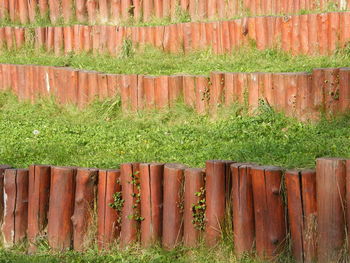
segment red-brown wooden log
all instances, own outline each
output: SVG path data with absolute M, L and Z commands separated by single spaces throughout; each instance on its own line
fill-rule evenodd
M 198 202 L 204 198 L 203 196 L 198 196 L 198 194 L 205 186 L 204 177 L 205 175 L 202 169 L 191 168 L 186 169 L 184 174 L 185 176 L 184 201 L 184 245 L 187 247 L 193 247 L 198 245 L 199 240 L 201 232 L 201 226 L 194 222 L 194 207 Z
M 253 196 L 252 182 L 251 169 L 251 165 L 239 163 L 231 165 L 232 183 L 232 195 L 233 217 L 233 231 L 234 239 L 235 253 L 239 255 L 252 251 L 254 245 L 255 237 L 254 209 Z
M 141 190 L 140 188 L 141 200 L 141 243 L 143 247 L 148 247 L 156 244 L 161 241 L 162 231 L 163 202 L 163 174 L 164 164 L 156 163 L 141 163 L 140 166 L 140 182 Z
M 99 17 L 100 23 L 105 24 L 108 22 L 109 17 L 108 13 L 109 9 L 108 8 L 108 4 L 107 0 L 100 0 L 98 1 L 99 7 Z
M 347 47 L 349 45 L 350 37 L 350 13 L 348 12 L 344 12 L 340 17 L 340 24 L 342 25 L 340 29 L 339 43 L 341 48 Z M 348 2 L 349 4 L 349 8 L 350 6 L 350 2 Z
M 182 95 L 183 93 L 183 77 L 179 75 L 171 75 L 173 76 L 169 76 L 169 102 L 170 106 L 177 102 Z
M 341 255 L 345 239 L 345 206 L 344 206 L 346 199 L 346 163 L 345 159 L 335 158 L 320 158 L 316 160 L 316 176 L 317 198 L 317 212 L 318 216 L 317 221 L 318 237 L 317 242 L 318 246 L 317 250 L 318 262 L 336 262 L 340 255 Z
M 47 225 L 47 215 L 49 207 L 49 201 L 50 179 L 51 167 L 46 165 L 31 165 L 29 168 L 29 181 L 28 216 L 28 228 L 27 232 L 29 244 L 29 252 L 34 252 L 36 249 L 36 244 L 37 239 L 43 234 L 43 231 Z
M 144 85 L 145 99 L 145 105 L 146 109 L 154 109 L 155 107 L 155 77 L 149 76 L 145 76 L 143 80 Z
M 313 262 L 316 258 L 316 240 L 315 231 L 316 223 L 315 219 L 316 213 L 316 176 L 315 171 L 308 171 L 288 170 L 285 175 L 288 198 L 288 215 L 291 234 L 293 254 L 295 259 L 299 262 Z
M 325 85 L 325 77 L 324 70 L 321 68 L 314 68 L 312 72 L 312 93 L 313 103 L 315 110 L 322 111 L 326 110 L 325 109 L 325 97 L 324 93 Z
M 117 192 L 121 192 L 120 175 L 120 170 L 99 170 L 98 193 L 97 209 L 98 223 L 98 245 L 99 249 L 108 249 L 119 237 L 121 228 L 120 223 L 120 211 L 118 211 L 114 208 L 111 207 L 111 205 L 114 201 L 114 196 Z
M 42 18 L 46 16 L 48 13 L 49 8 L 48 4 L 48 0 L 38 0 L 39 4 L 39 11 L 40 15 Z
M 72 246 L 73 229 L 73 225 L 71 220 L 74 210 L 75 188 L 75 183 L 76 169 L 72 167 L 52 167 L 51 170 L 50 197 L 49 202 L 48 225 L 48 242 L 51 248 L 59 251 L 68 249 Z
M 167 76 L 160 76 L 155 78 L 155 100 L 156 108 L 161 109 L 168 108 L 169 106 L 169 77 Z
M 4 177 L 4 221 L 2 227 L 3 238 L 3 243 L 5 247 L 10 247 L 24 240 L 27 231 L 28 221 L 28 169 L 6 169 Z
M 98 4 L 96 0 L 87 0 L 86 2 L 86 6 L 88 17 L 88 22 L 91 24 L 95 24 L 97 22 L 97 18 Z
M 335 52 L 339 45 L 340 41 L 339 32 L 342 25 L 340 23 L 340 14 L 342 13 L 336 12 L 330 12 L 332 13 L 328 13 L 328 54 Z
M 152 11 L 154 11 L 153 6 L 153 0 L 143 0 L 143 20 L 144 22 L 148 22 L 151 18 L 154 12 Z
M 162 246 L 167 249 L 173 249 L 181 243 L 183 236 L 183 224 L 184 226 L 183 217 L 184 195 L 184 171 L 186 168 L 186 166 L 179 164 L 166 164 L 164 167 L 164 181 L 163 200 L 164 204 L 163 211 L 162 236 Z
M 76 177 L 75 201 L 74 208 L 74 212 L 72 217 L 73 229 L 73 246 L 74 250 L 78 251 L 82 251 L 88 248 L 91 242 L 89 235 L 89 228 L 91 228 L 93 222 L 94 204 L 98 171 L 97 169 L 89 169 L 79 168 L 78 167 Z
M 195 93 L 196 91 L 196 103 L 195 101 L 196 111 L 201 114 L 202 114 L 206 113 L 208 108 L 209 94 L 209 78 L 205 76 L 196 76 L 195 82 L 196 84 Z
M 210 91 L 210 97 L 209 102 L 211 109 L 215 111 L 220 104 L 224 101 L 224 92 L 223 94 L 224 86 L 224 73 L 218 72 L 212 72 L 210 75 L 210 80 L 211 84 Z
M 49 4 L 49 12 L 50 20 L 52 24 L 56 24 L 58 21 L 60 17 L 60 1 L 54 0 L 48 0 Z
M 350 68 L 341 68 L 339 71 L 339 108 L 340 112 L 345 112 L 349 110 L 350 108 L 350 88 L 349 90 L 350 82 Z
M 140 189 L 139 175 L 140 171 L 140 163 L 127 163 L 120 166 L 121 172 L 122 198 L 123 196 L 124 203 L 122 211 L 121 231 L 120 242 L 121 246 L 125 247 L 131 245 L 137 241 L 137 236 L 140 225 L 139 222 L 134 219 L 140 216 L 140 204 L 136 203 Z
M 196 107 L 195 106 L 196 100 L 196 89 L 195 76 L 185 75 L 183 77 L 183 89 L 184 103 L 192 108 Z
M 315 109 L 314 105 L 313 88 L 314 88 L 312 84 L 312 75 L 308 73 L 300 73 L 298 74 L 297 75 L 297 86 L 298 88 L 296 102 L 296 116 L 297 116 L 302 120 L 310 119 L 311 118 L 317 118 L 318 113 Z
M 350 161 L 348 158 L 346 161 L 346 201 L 348 205 L 350 202 Z M 346 222 L 349 227 L 350 222 L 350 209 L 347 209 L 346 212 Z M 350 231 L 350 230 L 348 226 L 347 231 L 348 236 Z M 348 241 L 348 245 L 350 243 L 349 239 Z
M 226 180 L 226 163 L 223 161 L 207 161 L 206 164 L 206 220 L 205 239 L 207 246 L 215 246 L 221 237 L 224 225 L 225 214 L 226 210 L 226 190 L 228 191 L 225 186 Z
M 62 15 L 65 23 L 69 23 L 72 19 L 72 13 L 73 9 L 72 0 L 62 0 L 61 5 L 62 3 Z
M 1 226 L 3 222 L 4 212 L 4 174 L 6 170 L 11 168 L 11 166 L 5 165 L 0 165 L 0 224 Z
M 83 0 L 75 0 L 75 14 L 76 18 L 79 23 L 83 23 L 87 21 L 87 12 L 86 8 L 87 2 L 89 2 L 89 0 L 87 1 Z
M 17 0 L 19 20 L 22 23 L 20 24 L 25 24 L 27 23 L 29 19 L 28 14 L 28 4 L 27 0 Z
M 286 229 L 285 214 L 281 190 L 282 184 L 282 170 L 277 167 L 270 167 L 266 166 L 259 167 L 251 167 L 254 204 L 255 227 L 256 239 L 256 250 L 259 257 L 269 259 L 273 258 L 279 254 L 284 248 L 286 233 Z

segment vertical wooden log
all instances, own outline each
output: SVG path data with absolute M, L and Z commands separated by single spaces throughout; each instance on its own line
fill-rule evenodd
M 224 73 L 218 72 L 212 72 L 210 75 L 210 80 L 211 84 L 210 91 L 210 96 L 209 103 L 212 110 L 216 111 L 216 110 L 221 104 L 224 100 L 224 92 L 223 94 L 224 88 Z
M 155 84 L 155 100 L 156 108 L 161 109 L 168 108 L 169 106 L 169 77 L 167 76 L 160 76 L 155 79 L 156 80 Z
M 226 180 L 226 166 L 224 161 L 207 161 L 206 164 L 206 220 L 205 239 L 207 246 L 215 246 L 218 242 L 222 235 L 222 231 L 225 217 L 226 208 L 225 204 L 226 196 L 226 190 L 225 186 Z
M 198 245 L 199 240 L 201 231 L 203 230 L 203 226 L 197 222 L 195 220 L 194 216 L 199 217 L 200 214 L 196 215 L 193 213 L 204 213 L 202 210 L 198 211 L 194 206 L 199 205 L 203 205 L 202 203 L 198 204 L 203 200 L 204 196 L 197 194 L 202 192 L 205 186 L 204 179 L 204 173 L 202 169 L 192 168 L 186 169 L 184 174 L 185 176 L 184 203 L 184 245 L 187 247 L 193 247 Z M 204 214 L 202 219 L 204 220 Z
M 141 243 L 143 247 L 148 247 L 156 244 L 161 241 L 162 231 L 163 199 L 163 172 L 164 164 L 156 163 L 141 163 L 140 166 L 140 177 L 141 209 Z
M 95 0 L 87 0 L 86 2 L 86 6 L 88 18 L 88 22 L 91 24 L 96 24 L 97 20 L 97 9 L 98 11 L 97 5 L 97 1 Z
M 88 1 L 82 0 L 75 0 L 75 14 L 76 18 L 79 23 L 83 23 L 87 21 L 87 14 L 86 5 L 89 0 Z
M 28 169 L 6 169 L 4 177 L 4 221 L 2 226 L 3 240 L 5 247 L 10 247 L 24 240 L 27 231 L 28 221 Z
M 49 1 L 49 5 L 50 19 L 52 23 L 52 24 L 56 24 L 58 21 L 60 17 L 60 1 L 54 0 L 47 0 Z
M 73 214 L 74 210 L 75 186 L 76 169 L 71 167 L 52 167 L 51 170 L 50 197 L 49 203 L 48 224 L 48 241 L 51 248 L 55 250 L 65 250 L 70 248 L 72 243 L 73 229 L 71 218 Z
M 209 78 L 205 76 L 196 76 L 195 82 L 196 84 L 195 93 L 196 91 L 196 104 L 195 102 L 196 107 L 196 111 L 201 114 L 203 114 L 207 112 L 208 107 L 208 103 L 209 97 L 208 98 L 209 92 Z
M 131 245 L 137 241 L 137 236 L 139 228 L 139 221 L 134 219 L 140 217 L 140 203 L 138 202 L 140 191 L 140 180 L 139 182 L 140 164 L 138 163 L 127 163 L 125 164 L 121 164 L 121 175 L 122 195 L 124 202 L 122 211 L 121 230 L 120 242 L 121 246 L 125 247 Z
M 25 24 L 27 23 L 29 19 L 28 12 L 28 4 L 27 0 L 17 0 L 18 7 L 19 13 L 19 22 L 20 20 L 21 24 Z
M 73 9 L 72 0 L 63 0 L 61 1 L 62 5 L 62 11 L 63 19 L 65 23 L 69 23 L 72 19 L 72 11 Z
M 255 239 L 254 209 L 253 196 L 252 182 L 251 169 L 251 165 L 239 163 L 231 165 L 232 183 L 232 195 L 233 217 L 234 243 L 235 249 L 235 253 L 239 255 L 243 255 L 244 253 L 251 252 L 253 248 Z
M 266 167 L 251 167 L 253 191 L 254 205 L 255 227 L 256 239 L 256 249 L 259 257 L 269 259 L 274 258 L 284 248 L 286 233 L 285 213 L 283 203 L 281 190 L 282 184 L 282 170 L 277 167 Z
M 99 170 L 98 193 L 97 209 L 98 223 L 98 245 L 99 249 L 108 249 L 119 237 L 121 228 L 120 226 L 121 210 L 120 212 L 121 207 L 112 207 L 115 200 L 114 197 L 115 195 L 121 198 L 120 170 Z M 121 203 L 118 204 L 120 205 L 122 204 L 122 198 L 116 201 Z
M 316 222 L 316 176 L 315 171 L 306 171 L 291 170 L 286 172 L 285 179 L 286 177 L 286 183 L 288 198 L 288 215 L 291 234 L 293 254 L 295 259 L 299 262 L 313 262 L 316 258 L 316 238 L 315 234 Z
M 166 164 L 164 167 L 164 183 L 163 200 L 164 204 L 163 211 L 162 236 L 162 246 L 167 249 L 173 249 L 181 243 L 183 236 L 183 224 L 184 226 L 183 217 L 184 195 L 184 170 L 186 166 L 179 164 Z
M 143 80 L 144 84 L 145 100 L 145 105 L 146 109 L 154 109 L 155 107 L 155 77 L 147 76 L 145 76 Z
M 1 226 L 3 222 L 4 212 L 4 176 L 6 169 L 10 169 L 11 167 L 12 166 L 4 165 L 0 165 L 0 224 Z
M 79 168 L 78 167 L 76 177 L 75 201 L 74 208 L 74 213 L 72 217 L 73 229 L 73 246 L 74 250 L 78 251 L 82 251 L 88 248 L 90 240 L 88 235 L 89 233 L 89 228 L 91 228 L 93 223 L 94 205 L 96 185 L 98 170 L 96 169 L 89 169 Z
M 316 160 L 316 175 L 318 222 L 317 228 L 318 230 L 318 246 L 317 253 L 319 262 L 336 262 L 338 259 L 343 248 L 345 239 L 345 208 L 344 206 L 346 198 L 346 163 L 345 159 L 335 158 L 320 158 Z
M 27 232 L 29 244 L 29 251 L 33 253 L 36 249 L 36 244 L 37 239 L 43 232 L 43 231 L 47 225 L 47 216 L 49 205 L 50 176 L 51 168 L 50 166 L 42 165 L 33 165 L 29 167 L 29 187 L 28 210 L 28 230 Z
M 41 17 L 43 18 L 47 16 L 49 11 L 48 0 L 39 0 L 39 12 Z
M 334 115 L 337 111 L 338 113 L 339 105 L 339 68 L 325 68 L 327 69 L 323 69 L 324 73 L 325 80 L 324 83 L 324 91 L 323 89 L 325 104 L 325 109 L 327 114 Z
M 350 88 L 349 90 L 350 84 L 350 68 L 341 68 L 339 71 L 339 108 L 340 112 L 345 112 L 349 110 L 350 108 Z
M 174 105 L 174 103 L 176 103 L 182 95 L 183 91 L 183 77 L 178 75 L 171 75 L 173 76 L 169 76 L 169 102 L 170 106 Z

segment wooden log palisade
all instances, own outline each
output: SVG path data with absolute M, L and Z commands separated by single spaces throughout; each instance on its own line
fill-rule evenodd
M 298 1 L 278 0 L 244 0 L 240 1 L 210 0 L 169 0 L 165 1 L 159 0 L 54 0 L 41 0 L 37 1 L 33 0 L 2 0 L 0 3 L 0 19 L 8 19 L 13 22 L 18 22 L 24 24 L 29 22 L 33 22 L 38 18 L 48 18 L 53 25 L 62 21 L 66 23 L 74 20 L 83 23 L 111 23 L 115 24 L 123 21 L 148 22 L 153 18 L 167 18 L 175 21 L 181 13 L 187 13 L 192 21 L 204 19 L 229 18 L 249 14 L 257 15 L 276 14 L 289 14 L 307 10 L 321 10 L 326 9 L 329 5 L 333 5 L 338 10 L 345 10 L 350 8 L 350 2 L 347 0 L 303 0 Z
M 166 109 L 173 106 L 176 101 L 183 99 L 184 103 L 201 114 L 215 113 L 219 107 L 229 106 L 238 103 L 248 108 L 253 114 L 261 103 L 268 105 L 278 111 L 285 112 L 287 116 L 295 117 L 301 120 L 317 119 L 321 112 L 331 115 L 347 112 L 350 108 L 350 68 L 316 68 L 310 73 L 303 72 L 289 73 L 247 73 L 211 72 L 210 77 L 202 76 L 176 75 L 168 76 L 150 76 L 131 74 L 107 74 L 94 71 L 78 70 L 70 68 L 28 65 L 0 64 L 0 91 L 12 91 L 19 99 L 34 102 L 39 98 L 54 97 L 59 104 L 73 104 L 81 108 L 87 105 L 94 100 L 102 100 L 119 96 L 121 100 L 121 106 L 124 111 L 135 111 L 147 109 Z
M 120 165 L 121 170 L 105 170 L 70 167 L 58 167 L 46 165 L 34 165 L 27 169 L 15 169 L 2 164 L 1 169 L 4 179 L 1 189 L 4 193 L 1 231 L 5 246 L 10 247 L 22 242 L 28 237 L 28 250 L 34 254 L 38 239 L 47 238 L 52 249 L 60 251 L 70 249 L 83 251 L 96 242 L 100 250 L 107 250 L 112 246 L 119 243 L 121 249 L 139 242 L 145 247 L 161 245 L 166 249 L 172 249 L 180 245 L 195 247 L 201 244 L 202 237 L 207 247 L 215 247 L 222 237 L 224 228 L 229 221 L 233 222 L 233 232 L 225 233 L 233 236 L 235 253 L 239 257 L 247 253 L 256 253 L 262 259 L 272 260 L 290 246 L 296 262 L 335 262 L 345 254 L 346 230 L 350 223 L 346 205 L 350 202 L 348 192 L 350 160 L 339 158 L 318 158 L 316 162 L 316 170 L 286 170 L 280 167 L 215 160 L 207 161 L 205 169 L 189 168 L 180 164 L 146 163 L 129 163 Z M 227 218 L 225 206 L 234 210 Z
M 348 46 L 350 39 L 350 11 L 344 12 L 314 13 L 301 15 L 279 16 L 252 16 L 236 19 L 219 21 L 178 23 L 160 26 L 141 26 L 93 25 L 84 25 L 80 24 L 59 26 L 27 27 L 15 26 L 0 26 L 0 47 L 11 50 L 20 48 L 25 45 L 48 51 L 57 55 L 86 52 L 90 52 L 94 54 L 107 54 L 118 57 L 126 41 L 132 42 L 134 48 L 143 49 L 147 44 L 165 52 L 185 54 L 196 50 L 211 49 L 214 54 L 222 54 L 231 53 L 234 49 L 254 43 L 257 49 L 261 50 L 277 48 L 294 55 L 301 54 L 314 55 L 319 54 L 328 55 Z

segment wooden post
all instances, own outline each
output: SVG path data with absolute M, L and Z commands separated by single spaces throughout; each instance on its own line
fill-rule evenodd
M 273 258 L 284 249 L 286 234 L 285 212 L 283 202 L 281 189 L 282 185 L 282 170 L 278 167 L 261 166 L 251 167 L 253 191 L 255 224 L 256 242 L 256 249 L 259 257 L 269 259 Z
M 235 253 L 239 256 L 252 251 L 254 245 L 255 237 L 254 209 L 252 183 L 251 168 L 252 166 L 248 164 L 237 163 L 231 165 L 232 183 L 232 195 L 233 217 L 233 229 L 234 239 Z
M 164 188 L 163 203 L 164 201 L 163 215 L 162 246 L 167 249 L 172 249 L 179 245 L 182 240 L 183 236 L 183 216 L 184 194 L 184 170 L 186 166 L 179 164 L 166 164 L 164 167 Z
M 302 171 L 296 170 L 288 170 L 285 175 L 288 199 L 288 215 L 291 234 L 293 254 L 295 259 L 299 262 L 314 262 L 316 259 L 316 214 L 317 210 L 316 205 L 316 173 L 312 170 L 306 170 Z
M 70 249 L 72 243 L 73 231 L 73 227 L 71 219 L 74 211 L 75 189 L 75 185 L 76 169 L 72 167 L 52 167 L 51 170 L 50 198 L 49 202 L 48 225 L 48 240 L 49 244 L 52 249 L 61 251 L 62 250 Z
M 205 241 L 208 246 L 215 246 L 221 237 L 222 236 L 226 209 L 226 190 L 229 191 L 226 188 L 226 163 L 223 161 L 212 160 L 214 161 L 207 161 L 206 164 L 206 220 Z
M 75 201 L 74 208 L 74 213 L 72 217 L 73 229 L 73 246 L 74 250 L 78 251 L 82 251 L 86 249 L 89 245 L 89 230 L 92 226 L 93 221 L 94 205 L 96 185 L 98 170 L 96 169 L 89 169 L 79 168 L 78 167 L 76 177 Z
M 344 206 L 346 198 L 346 163 L 345 159 L 335 158 L 320 158 L 316 160 L 316 177 L 317 199 L 317 205 L 318 223 L 317 227 L 318 231 L 318 246 L 317 253 L 319 262 L 336 262 L 340 255 L 344 246 L 345 236 L 345 206 Z
M 121 173 L 122 196 L 124 203 L 122 211 L 121 230 L 120 244 L 124 247 L 131 245 L 137 241 L 137 236 L 140 225 L 138 221 L 133 219 L 140 217 L 140 202 L 139 202 L 140 186 L 139 176 L 140 170 L 140 163 L 126 163 L 120 165 Z
M 4 176 L 6 169 L 10 169 L 11 167 L 12 166 L 4 165 L 0 165 L 0 224 L 1 226 L 3 222 L 4 212 Z
M 141 197 L 141 218 L 138 219 L 141 221 L 141 242 L 142 246 L 147 247 L 157 244 L 161 240 L 162 232 L 163 198 L 163 172 L 164 164 L 156 163 L 141 163 L 140 166 L 140 182 L 141 190 L 140 188 Z M 134 220 L 138 220 L 136 217 Z
M 120 219 L 121 207 L 114 207 L 115 197 L 119 197 L 118 198 L 119 205 L 122 205 L 122 201 L 120 180 L 120 170 L 99 170 L 98 195 L 98 202 L 97 204 L 98 208 L 97 212 L 98 222 L 98 243 L 99 249 L 108 249 L 109 246 L 119 238 L 120 232 Z
M 6 169 L 4 177 L 4 219 L 2 227 L 3 238 L 4 238 L 3 242 L 5 247 L 10 247 L 24 240 L 27 231 L 28 221 L 28 169 Z
M 205 188 L 204 177 L 204 173 L 202 169 L 193 168 L 189 168 L 185 170 L 185 177 L 184 200 L 184 245 L 187 247 L 193 247 L 198 245 L 199 240 L 201 232 L 204 230 L 205 210 L 205 200 L 203 204 L 203 200 L 205 197 L 203 192 Z
M 29 167 L 29 187 L 28 210 L 28 230 L 27 232 L 29 244 L 29 252 L 34 252 L 36 249 L 36 239 L 40 236 L 47 225 L 47 216 L 49 205 L 50 176 L 51 167 L 46 165 L 33 165 Z

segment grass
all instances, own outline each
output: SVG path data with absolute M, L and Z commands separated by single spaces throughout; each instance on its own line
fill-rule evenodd
M 74 107 L 61 107 L 49 100 L 33 105 L 26 103 L 18 103 L 16 98 L 4 92 L 0 98 L 0 163 L 12 165 L 16 167 L 25 167 L 34 163 L 58 165 L 71 165 L 84 167 L 115 168 L 121 163 L 134 161 L 149 162 L 178 162 L 194 167 L 202 167 L 207 159 L 226 159 L 241 162 L 253 162 L 266 165 L 275 165 L 291 168 L 311 168 L 315 166 L 315 159 L 324 156 L 350 157 L 350 134 L 348 130 L 350 123 L 350 114 L 329 120 L 323 119 L 317 123 L 302 123 L 275 112 L 265 106 L 260 108 L 261 113 L 254 116 L 247 116 L 237 105 L 229 109 L 221 109 L 217 118 L 197 115 L 190 109 L 180 104 L 168 111 L 154 112 L 140 112 L 136 114 L 121 114 L 118 102 L 106 101 L 102 103 L 97 102 L 81 112 Z
M 146 48 L 143 52 L 137 52 L 126 46 L 124 55 L 118 58 L 112 57 L 108 55 L 73 54 L 58 56 L 45 52 L 39 52 L 31 48 L 25 48 L 15 51 L 2 50 L 0 53 L 0 63 L 21 64 L 30 64 L 73 67 L 78 69 L 93 70 L 109 73 L 139 74 L 158 75 L 180 74 L 181 73 L 199 75 L 207 75 L 213 71 L 238 72 L 293 72 L 306 71 L 310 72 L 313 68 L 324 67 L 346 67 L 350 66 L 350 50 L 346 49 L 339 51 L 332 55 L 328 56 L 310 56 L 304 55 L 292 56 L 291 54 L 274 49 L 260 51 L 253 47 L 245 47 L 235 50 L 232 54 L 222 55 L 214 55 L 209 51 L 199 51 L 190 53 L 185 56 L 181 54 L 169 54 L 150 47 Z
M 11 21 L 9 14 L 2 19 L 0 19 L 0 26 L 23 26 L 31 28 L 37 27 L 56 26 L 64 26 L 76 24 L 83 24 L 88 25 L 88 22 L 78 22 L 75 16 L 72 17 L 70 21 L 66 22 L 64 20 L 61 16 L 55 24 L 50 21 L 49 12 L 42 17 L 38 14 L 34 22 L 29 22 L 25 24 L 21 24 L 20 21 Z M 119 22 L 118 25 L 123 26 L 152 26 L 165 25 L 195 21 L 199 20 L 192 20 L 189 13 L 182 10 L 178 7 L 176 16 L 172 19 L 169 17 L 159 18 L 155 17 L 151 17 L 149 21 L 146 22 L 142 21 L 138 21 L 132 18 Z M 348 9 L 340 8 L 335 1 L 328 1 L 325 6 L 321 8 L 319 4 L 316 0 L 317 6 L 311 10 L 303 9 L 293 13 L 294 15 L 298 15 L 314 13 L 335 12 L 341 12 L 348 11 Z M 218 17 L 211 19 L 201 19 L 200 21 L 206 22 L 211 21 L 229 20 L 242 18 L 243 17 L 252 16 L 250 10 L 248 9 L 241 8 L 240 14 L 229 17 L 222 18 Z M 282 13 L 265 13 L 264 16 L 284 16 L 290 14 Z M 108 22 L 104 23 L 97 22 L 97 24 L 114 24 Z M 73 14 L 75 13 L 75 9 L 73 7 Z
M 238 260 L 233 253 L 233 249 L 232 244 L 221 244 L 214 249 L 209 249 L 204 246 L 193 249 L 188 249 L 181 247 L 171 251 L 166 251 L 157 247 L 146 249 L 142 249 L 138 247 L 124 250 L 113 249 L 107 252 L 98 252 L 95 248 L 82 253 L 75 252 L 57 253 L 49 252 L 46 250 L 41 251 L 34 255 L 26 255 L 22 249 L 14 248 L 16 249 L 8 250 L 0 249 L 0 263 L 20 262 L 27 263 L 31 262 L 40 263 L 46 262 L 55 263 L 67 262 L 78 263 L 85 263 L 89 262 L 98 263 L 112 262 L 145 263 L 174 263 L 188 263 L 192 262 L 197 263 L 222 263 L 220 262 L 254 263 L 263 262 L 252 256 L 245 256 Z M 282 257 L 284 258 L 277 261 L 278 262 L 293 262 L 287 257 Z
M 323 120 L 316 123 L 302 123 L 275 112 L 263 105 L 255 116 L 246 115 L 244 109 L 236 105 L 229 109 L 220 109 L 217 117 L 199 116 L 186 107 L 179 103 L 175 108 L 158 112 L 143 112 L 126 114 L 121 112 L 118 98 L 103 102 L 95 102 L 85 109 L 81 111 L 72 106 L 59 106 L 51 100 L 42 101 L 34 105 L 18 101 L 14 96 L 8 93 L 0 93 L 0 164 L 12 164 L 15 167 L 25 167 L 34 163 L 61 165 L 71 165 L 84 167 L 117 168 L 121 162 L 140 161 L 180 162 L 192 166 L 203 167 L 206 159 L 229 159 L 241 162 L 252 162 L 269 165 L 278 165 L 291 168 L 314 167 L 316 157 L 331 156 L 350 157 L 350 136 L 348 129 L 350 122 L 350 114 Z M 95 246 L 83 253 L 74 252 L 56 253 L 48 250 L 48 244 L 43 240 L 36 255 L 26 255 L 24 244 L 11 249 L 0 248 L 0 262 L 95 262 L 204 262 L 233 262 L 250 263 L 261 262 L 252 254 L 239 259 L 234 256 L 232 233 L 229 226 L 224 232 L 224 239 L 216 248 L 209 249 L 202 245 L 192 249 L 181 247 L 173 251 L 165 251 L 158 247 L 143 249 L 136 247 L 125 250 L 118 250 L 116 246 L 110 252 L 98 252 Z M 275 262 L 293 262 L 287 249 Z

